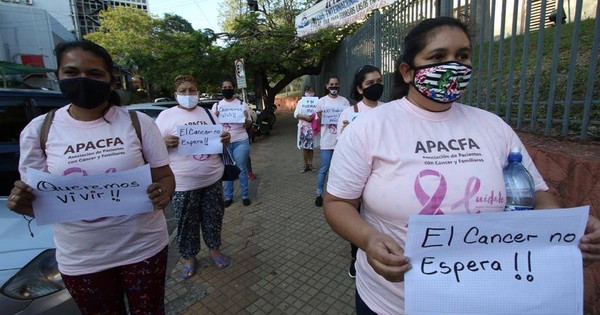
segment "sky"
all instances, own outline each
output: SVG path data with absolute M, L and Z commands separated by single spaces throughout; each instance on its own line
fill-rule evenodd
M 165 13 L 173 13 L 182 17 L 192 24 L 192 25 L 195 30 L 209 28 L 217 33 L 221 31 L 218 21 L 219 8 L 221 5 L 222 1 L 214 0 L 147 0 L 150 14 L 152 14 L 162 18 Z

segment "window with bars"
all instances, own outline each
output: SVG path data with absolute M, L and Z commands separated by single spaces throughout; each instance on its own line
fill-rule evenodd
M 545 28 L 553 25 L 548 18 L 555 10 L 557 1 L 555 0 L 531 0 L 531 16 L 529 26 L 532 31 L 538 30 L 541 26 Z M 546 8 L 545 15 L 542 21 L 541 20 L 542 9 L 545 5 Z M 523 14 L 526 14 L 527 1 L 524 1 L 524 7 Z

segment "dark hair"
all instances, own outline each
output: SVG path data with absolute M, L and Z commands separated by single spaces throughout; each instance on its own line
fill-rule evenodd
M 460 29 L 466 34 L 470 42 L 470 34 L 467 26 L 458 19 L 451 17 L 444 16 L 431 19 L 423 20 L 411 29 L 404 39 L 403 45 L 402 54 L 396 63 L 393 79 L 393 87 L 391 95 L 391 99 L 400 99 L 408 94 L 409 85 L 404 80 L 399 70 L 401 63 L 407 63 L 410 67 L 414 67 L 414 58 L 428 43 L 431 37 L 438 28 L 445 26 L 456 27 Z
M 78 48 L 96 55 L 102 59 L 111 78 L 111 82 L 117 81 L 113 74 L 114 70 L 114 64 L 111 55 L 102 46 L 87 40 L 80 40 L 78 41 L 73 41 L 60 43 L 55 46 L 54 53 L 56 57 L 57 65 L 57 69 L 55 73 L 57 78 L 59 77 L 58 73 L 60 68 L 63 56 L 69 51 Z M 113 90 L 110 95 L 108 101 L 109 105 L 104 110 L 101 117 L 108 123 L 110 123 L 104 116 L 112 105 L 120 106 L 121 104 L 119 95 Z
M 114 65 L 113 60 L 110 54 L 101 46 L 97 44 L 87 40 L 83 40 L 79 41 L 75 41 L 67 42 L 60 43 L 55 46 L 54 53 L 56 57 L 57 63 L 57 71 L 55 73 L 58 79 L 58 69 L 60 68 L 62 57 L 63 59 L 64 54 L 73 49 L 79 48 L 85 51 L 91 52 L 101 58 L 104 62 L 107 69 L 111 76 L 111 81 L 116 81 L 113 75 L 114 69 Z
M 331 79 L 335 79 L 339 82 L 340 80 L 338 76 L 334 74 L 329 74 L 327 77 L 327 82 L 326 80 L 327 84 L 326 82 L 327 85 Z M 326 87 L 325 89 L 325 95 L 328 95 L 329 93 L 328 89 Z
M 372 65 L 363 65 L 357 69 L 352 82 L 350 96 L 357 101 L 362 101 L 363 95 L 359 93 L 357 88 L 360 87 L 362 88 L 362 83 L 365 79 L 367 74 L 374 72 L 381 74 L 380 69 Z
M 228 82 L 232 83 L 232 84 L 235 90 L 236 86 L 235 82 L 232 76 L 228 75 L 226 75 L 226 77 L 225 75 L 221 81 L 221 86 L 222 86 L 224 82 Z

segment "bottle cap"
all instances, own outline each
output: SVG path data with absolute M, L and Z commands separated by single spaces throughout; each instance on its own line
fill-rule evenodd
M 508 162 L 520 162 L 522 161 L 522 157 L 520 147 L 514 146 L 516 147 L 511 148 L 511 150 L 508 157 Z

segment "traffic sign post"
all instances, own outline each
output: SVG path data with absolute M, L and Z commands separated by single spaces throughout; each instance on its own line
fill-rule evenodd
M 242 59 L 238 59 L 234 61 L 236 76 L 237 82 L 237 86 L 242 89 L 243 101 L 246 102 L 246 94 L 245 90 L 247 86 L 244 67 L 244 60 Z

